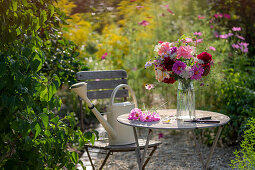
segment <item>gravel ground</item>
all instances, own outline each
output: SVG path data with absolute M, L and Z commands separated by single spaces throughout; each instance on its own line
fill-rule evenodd
M 166 169 L 177 170 L 184 170 L 189 169 L 194 170 L 198 170 L 202 169 L 201 163 L 198 156 L 195 151 L 195 147 L 194 140 L 192 140 L 192 135 L 191 131 L 178 131 L 154 130 L 152 139 L 156 140 L 160 140 L 162 143 L 158 148 L 149 162 L 145 168 L 151 170 L 156 170 L 160 169 L 162 170 Z M 115 153 L 109 157 L 103 169 L 106 170 L 134 170 L 138 169 L 136 159 L 135 152 L 122 152 L 120 153 Z M 209 169 L 216 169 L 224 170 L 231 169 L 228 164 L 234 157 L 233 151 L 237 148 L 233 147 L 220 147 L 216 146 L 214 154 L 209 165 Z M 92 159 L 94 159 L 94 164 L 97 170 L 104 159 L 105 155 L 103 154 L 94 154 Z M 201 150 L 205 158 L 209 155 L 210 147 L 203 144 L 201 146 Z M 147 133 L 146 129 L 140 129 L 138 133 L 139 133 L 140 138 L 145 138 Z M 83 162 L 87 160 L 85 164 L 89 165 L 86 152 L 81 158 Z M 159 134 L 163 134 L 162 138 L 158 139 Z

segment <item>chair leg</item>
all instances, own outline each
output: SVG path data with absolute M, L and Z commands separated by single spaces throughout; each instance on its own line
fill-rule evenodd
M 145 168 L 145 167 L 149 161 L 156 150 L 157 148 L 157 146 L 154 146 L 152 151 L 150 152 L 149 156 L 146 160 L 142 168 L 144 170 Z
M 91 157 L 88 150 L 88 147 L 85 147 L 85 149 L 89 158 L 91 165 L 93 169 L 94 170 L 95 170 L 95 168 L 92 161 Z
M 106 162 L 109 156 L 110 156 L 111 150 L 109 150 L 100 168 L 99 169 L 99 170 L 103 170 L 102 169 Z

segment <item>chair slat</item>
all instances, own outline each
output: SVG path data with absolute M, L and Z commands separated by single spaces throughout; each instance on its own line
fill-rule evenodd
M 88 95 L 87 93 L 89 99 L 100 99 L 111 98 L 111 95 L 113 90 L 104 90 L 102 91 L 88 91 Z M 128 91 L 129 90 L 123 89 L 120 90 L 119 89 L 116 95 L 116 98 L 128 97 L 129 94 Z
M 79 72 L 76 74 L 77 78 L 78 81 L 94 79 L 105 79 L 122 78 L 127 78 L 127 74 L 125 70 L 112 70 L 108 71 L 83 71 Z
M 120 84 L 127 84 L 127 79 L 120 79 L 118 80 L 110 80 L 94 81 L 89 81 L 85 82 L 87 83 L 87 88 L 88 90 L 101 89 L 113 89 Z

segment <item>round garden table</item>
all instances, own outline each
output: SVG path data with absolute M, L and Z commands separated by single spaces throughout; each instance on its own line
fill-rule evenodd
M 208 169 L 209 163 L 219 138 L 221 132 L 224 125 L 230 121 L 230 118 L 227 116 L 219 113 L 208 111 L 196 110 L 196 120 L 200 118 L 211 119 L 207 121 L 209 122 L 204 121 L 194 121 L 188 122 L 181 120 L 175 118 L 176 113 L 176 109 L 168 109 L 164 110 L 157 110 L 161 118 L 161 121 L 151 122 L 143 122 L 135 120 L 128 120 L 128 114 L 123 114 L 117 118 L 118 122 L 128 126 L 132 126 L 133 128 L 135 138 L 137 147 L 136 152 L 139 169 L 144 169 L 144 161 L 146 154 L 149 142 L 153 129 L 170 130 L 192 130 L 193 134 L 195 137 L 195 141 L 196 151 L 200 158 L 203 168 L 204 169 Z M 215 127 L 219 127 L 209 154 L 207 158 L 206 162 L 204 162 L 203 156 L 200 150 L 199 142 L 195 134 L 194 130 L 196 129 L 211 128 Z M 136 127 L 143 128 L 148 128 L 148 133 L 146 143 L 142 157 L 140 151 L 136 129 Z

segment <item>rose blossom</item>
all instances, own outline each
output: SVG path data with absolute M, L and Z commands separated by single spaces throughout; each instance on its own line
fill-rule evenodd
M 212 58 L 212 55 L 206 52 L 204 52 L 200 53 L 198 56 L 197 54 L 197 58 L 204 61 L 204 63 L 208 63 L 211 62 Z
M 173 65 L 173 68 L 172 69 L 175 73 L 179 75 L 179 73 L 180 75 L 182 71 L 186 68 L 186 64 L 185 63 L 180 61 L 176 61 Z
M 193 58 L 193 54 L 192 56 L 194 49 L 194 47 L 188 46 L 180 46 L 177 51 L 177 57 L 175 58 L 180 59 L 182 57 L 186 59 L 188 59 Z

